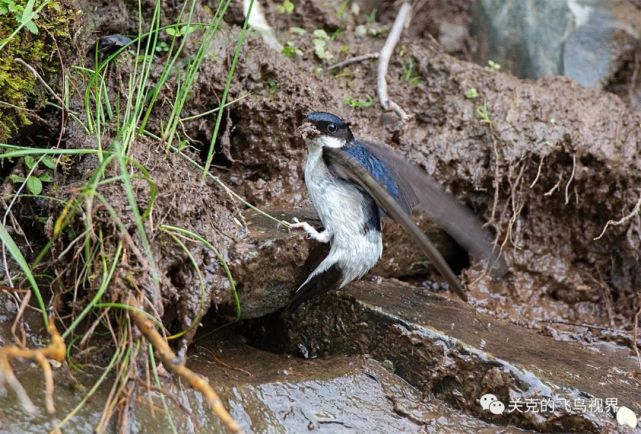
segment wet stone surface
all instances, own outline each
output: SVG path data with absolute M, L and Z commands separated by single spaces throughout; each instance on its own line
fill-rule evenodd
M 385 433 L 400 432 L 458 433 L 462 430 L 468 432 L 496 432 L 501 428 L 460 412 L 433 396 L 426 398 L 415 388 L 387 369 L 383 364 L 365 356 L 351 357 L 341 356 L 312 360 L 270 353 L 242 345 L 228 343 L 215 349 L 197 349 L 191 360 L 192 366 L 217 384 L 217 389 L 230 408 L 230 412 L 248 432 L 273 432 L 298 433 L 311 431 L 328 433 L 359 432 Z M 180 431 L 208 432 L 219 423 L 208 417 L 202 402 L 190 391 L 179 391 L 173 388 L 182 403 L 205 423 L 199 429 L 191 418 L 181 417 L 177 420 Z M 149 418 L 146 407 L 140 406 L 139 416 L 145 423 L 145 432 L 153 432 L 155 427 L 161 430 L 165 421 Z M 511 428 L 502 432 L 521 432 L 521 430 Z
M 392 281 L 378 283 L 360 282 L 351 286 L 348 292 L 331 295 L 312 305 L 308 305 L 292 318 L 283 318 L 280 324 L 271 323 L 272 328 L 257 327 L 253 342 L 292 353 L 297 351 L 308 357 L 325 357 L 338 354 L 368 354 L 393 366 L 394 372 L 426 394 L 431 394 L 464 412 L 489 422 L 546 432 L 609 432 L 617 429 L 613 413 L 609 411 L 583 411 L 573 407 L 577 403 L 616 398 L 618 403 L 641 413 L 637 363 L 628 349 L 608 344 L 585 346 L 574 342 L 558 341 L 521 327 L 476 313 L 471 307 L 430 294 L 422 289 Z M 551 412 L 513 412 L 496 415 L 483 411 L 479 403 L 480 397 L 491 392 L 507 406 L 509 402 L 520 402 L 524 409 L 526 401 L 570 402 L 572 408 L 568 411 L 560 404 Z

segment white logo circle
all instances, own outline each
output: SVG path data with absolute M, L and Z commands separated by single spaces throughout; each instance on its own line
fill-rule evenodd
M 483 409 L 487 411 L 490 407 L 491 403 L 498 400 L 496 396 L 493 394 L 484 394 L 480 399 L 480 404 Z
M 498 415 L 503 414 L 505 409 L 505 405 L 500 401 L 492 401 L 489 407 L 489 411 L 493 414 Z

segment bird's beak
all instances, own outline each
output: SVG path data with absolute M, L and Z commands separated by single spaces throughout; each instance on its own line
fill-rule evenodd
M 306 140 L 311 139 L 320 135 L 320 131 L 310 122 L 308 121 L 304 121 L 302 125 L 297 130 L 300 135 Z

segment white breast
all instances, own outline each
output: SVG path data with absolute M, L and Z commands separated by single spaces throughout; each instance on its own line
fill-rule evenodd
M 312 274 L 316 274 L 325 270 L 335 263 L 340 265 L 344 275 L 341 287 L 353 280 L 361 277 L 369 271 L 380 258 L 382 251 L 382 241 L 380 232 L 372 230 L 365 233 L 363 229 L 367 218 L 364 207 L 369 200 L 352 184 L 336 178 L 329 170 L 322 159 L 322 147 L 310 146 L 305 166 L 305 179 L 312 203 L 316 209 L 324 227 L 331 235 L 331 249 L 327 257 Z

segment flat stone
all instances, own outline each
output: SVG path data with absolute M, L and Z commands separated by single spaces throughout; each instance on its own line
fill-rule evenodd
M 499 427 L 460 412 L 434 397 L 424 399 L 419 391 L 373 359 L 363 356 L 341 356 L 310 360 L 262 351 L 243 345 L 226 346 L 217 350 L 200 351 L 190 356 L 190 364 L 194 370 L 208 377 L 232 415 L 248 433 L 261 432 L 298 433 L 311 431 L 325 433 L 386 432 L 434 432 L 443 433 L 478 432 L 494 433 Z M 177 397 L 184 407 L 194 415 L 190 418 L 176 411 L 171 412 L 179 432 L 222 432 L 220 421 L 213 417 L 200 397 L 191 390 L 170 386 L 169 393 Z M 136 418 L 146 432 L 163 432 L 168 422 L 162 417 L 151 417 L 148 406 L 140 405 L 137 409 Z M 517 433 L 524 432 L 515 427 L 503 432 Z M 160 394 L 155 394 L 153 400 L 159 405 Z
M 329 245 L 306 239 L 302 232 L 290 232 L 283 226 L 278 227 L 277 223 L 255 211 L 251 210 L 245 212 L 245 219 L 250 232 L 249 242 L 236 244 L 230 247 L 230 256 L 229 265 L 233 276 L 238 283 L 238 290 L 241 304 L 241 315 L 243 319 L 256 318 L 269 314 L 287 305 L 291 295 L 298 286 L 328 253 Z M 384 249 L 383 256 L 371 273 L 378 276 L 389 277 L 401 277 L 427 273 L 432 269 L 425 256 L 402 228 L 390 219 L 385 219 L 383 223 L 383 235 Z M 444 231 L 424 217 L 417 215 L 415 220 L 421 229 L 426 233 L 448 262 L 455 265 L 467 259 L 467 254 Z M 322 226 L 313 209 L 285 210 L 272 208 L 264 210 L 278 219 L 291 222 L 295 218 L 309 223 L 320 230 Z M 233 306 L 223 306 L 229 313 L 233 313 Z
M 368 354 L 380 361 L 389 361 L 394 367 L 394 372 L 426 394 L 431 394 L 468 414 L 493 423 L 543 431 L 608 432 L 617 428 L 612 408 L 605 409 L 606 399 L 614 399 L 618 406 L 626 406 L 641 416 L 641 396 L 637 362 L 629 349 L 606 343 L 591 345 L 568 341 L 559 341 L 531 330 L 475 312 L 473 307 L 429 293 L 425 290 L 395 281 L 371 282 L 362 281 L 349 286 L 349 291 L 324 297 L 317 302 L 305 305 L 295 316 L 268 330 L 271 341 L 265 345 L 280 346 L 284 350 L 301 351 L 310 358 L 340 354 Z M 495 415 L 483 410 L 478 401 L 487 393 L 494 394 L 506 406 L 525 408 L 526 401 L 540 409 L 540 405 L 554 403 L 554 411 L 513 411 Z M 581 405 L 594 405 L 592 411 L 580 409 Z

